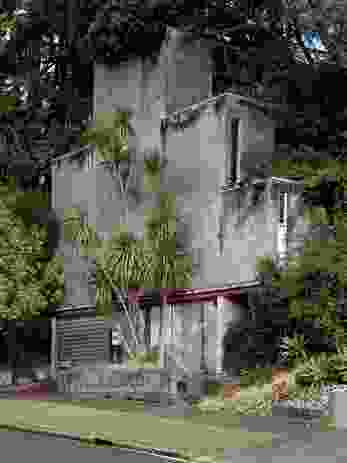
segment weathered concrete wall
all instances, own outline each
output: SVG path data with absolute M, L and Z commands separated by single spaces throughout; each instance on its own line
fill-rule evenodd
M 178 209 L 190 227 L 190 246 L 201 265 L 201 270 L 194 280 L 194 285 L 217 284 L 254 279 L 255 250 L 257 255 L 273 251 L 274 241 L 271 225 L 271 212 L 266 208 L 255 212 L 239 231 L 234 230 L 234 224 L 229 220 L 223 256 L 219 256 L 219 245 L 217 235 L 219 231 L 219 217 L 222 212 L 220 188 L 224 185 L 227 176 L 226 167 L 231 145 L 229 130 L 231 117 L 241 118 L 239 143 L 241 176 L 245 175 L 256 163 L 272 156 L 274 151 L 274 123 L 255 107 L 240 103 L 237 96 L 228 95 L 217 112 L 212 104 L 192 116 L 196 119 L 182 130 L 175 128 L 175 123 L 169 123 L 166 133 L 166 150 L 162 143 L 160 132 L 160 117 L 167 109 L 169 113 L 210 96 L 209 84 L 211 73 L 210 47 L 207 42 L 194 41 L 171 29 L 167 41 L 163 43 L 162 50 L 157 63 L 153 63 L 149 60 L 133 60 L 114 69 L 98 66 L 95 72 L 95 112 L 111 111 L 116 105 L 134 110 L 132 123 L 136 133 L 135 144 L 138 149 L 137 156 L 141 159 L 146 148 L 159 148 L 169 160 L 165 186 L 166 190 L 176 193 Z M 115 218 L 104 199 L 104 216 Z M 106 225 L 108 219 L 99 217 Z M 139 179 L 142 173 L 139 165 Z M 231 259 L 234 269 L 230 269 Z M 231 252 L 237 248 L 236 253 Z
M 137 58 L 113 67 L 97 65 L 95 71 L 94 111 L 110 111 L 114 105 L 130 107 L 137 112 L 149 115 L 156 109 L 166 110 L 170 113 L 188 106 L 211 96 L 211 84 L 212 64 L 210 56 L 212 50 L 207 40 L 193 40 L 181 32 L 170 29 L 167 40 L 163 44 L 157 60 Z
M 167 135 L 167 144 L 166 155 L 169 160 L 166 178 L 166 187 L 168 191 L 176 191 L 178 208 L 189 225 L 191 232 L 191 249 L 200 250 L 201 268 L 194 282 L 196 286 L 217 285 L 255 279 L 255 265 L 257 256 L 274 252 L 276 227 L 274 225 L 275 218 L 271 199 L 257 209 L 247 212 L 246 219 L 237 227 L 240 217 L 245 211 L 237 207 L 237 192 L 222 193 L 221 190 L 225 183 L 226 175 L 226 159 L 229 154 L 228 123 L 232 117 L 239 117 L 241 121 L 240 148 L 240 166 L 244 174 L 258 161 L 264 159 L 263 152 L 269 158 L 274 151 L 273 140 L 274 124 L 261 114 L 254 116 L 255 110 L 250 111 L 239 104 L 237 96 L 229 95 L 225 100 L 224 104 L 217 114 L 212 104 L 208 105 L 200 114 L 196 121 L 182 131 L 169 127 Z M 225 224 L 224 249 L 220 253 L 218 235 L 220 228 L 220 218 L 224 215 Z M 249 141 L 258 136 L 257 152 L 254 145 Z M 259 126 L 263 126 L 264 138 L 259 135 Z M 258 128 L 251 122 L 257 118 Z
M 169 39 L 166 46 L 163 50 L 163 70 L 166 74 L 167 84 L 167 112 L 171 113 L 178 110 L 196 103 L 212 95 L 212 64 L 209 41 L 203 39 L 199 40 L 193 39 L 185 34 L 171 28 L 169 35 Z

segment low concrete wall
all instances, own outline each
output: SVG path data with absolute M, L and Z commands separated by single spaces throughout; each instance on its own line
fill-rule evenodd
M 121 368 L 113 365 L 97 366 L 78 366 L 63 370 L 58 371 L 57 376 L 57 383 L 58 391 L 62 393 L 74 394 L 93 393 L 110 393 L 122 397 L 142 396 L 148 393 L 167 393 L 169 390 L 169 375 L 167 370 L 161 369 L 135 369 Z

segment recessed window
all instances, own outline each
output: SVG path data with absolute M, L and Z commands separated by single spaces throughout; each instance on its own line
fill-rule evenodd
M 236 118 L 232 118 L 230 122 L 230 136 L 228 146 L 228 151 L 227 174 L 227 183 L 234 183 L 238 181 L 240 177 L 240 166 L 239 143 L 240 119 Z

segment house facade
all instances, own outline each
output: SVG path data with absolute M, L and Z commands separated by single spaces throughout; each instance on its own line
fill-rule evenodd
M 170 29 L 156 62 L 150 59 L 133 59 L 112 68 L 96 64 L 93 114 L 111 112 L 119 108 L 132 110 L 131 122 L 135 134 L 129 142 L 136 152 L 136 173 L 132 187 L 139 193 L 140 200 L 129 200 L 129 229 L 141 235 L 146 211 L 156 203 L 153 194 L 146 192 L 143 182 L 143 159 L 147 150 L 156 149 L 168 160 L 162 188 L 175 194 L 178 213 L 184 225 L 182 239 L 192 256 L 195 270 L 192 289 L 171 294 L 164 312 L 160 302 L 149 302 L 145 310 L 151 346 L 158 346 L 162 330 L 170 330 L 170 348 L 184 370 L 198 372 L 204 369 L 219 374 L 225 371 L 233 375 L 245 363 L 238 347 L 232 347 L 233 327 L 255 316 L 251 301 L 252 292 L 258 285 L 256 270 L 257 258 L 266 255 L 284 257 L 293 250 L 305 231 L 305 224 L 299 213 L 300 184 L 287 178 L 258 178 L 258 187 L 248 189 L 245 181 L 262 162 L 272 159 L 276 154 L 275 136 L 277 107 L 239 94 L 232 89 L 213 95 L 213 44 L 205 40 L 193 40 L 177 30 Z M 56 374 L 59 362 L 71 360 L 77 363 L 93 363 L 112 364 L 112 331 L 118 322 L 127 330 L 125 318 L 116 310 L 113 319 L 95 319 L 95 289 L 88 281 L 88 263 L 78 256 L 74 246 L 62 240 L 59 250 L 64 256 L 66 287 L 65 305 L 55 313 L 52 347 L 52 374 Z M 53 208 L 62 220 L 66 208 L 79 207 L 91 225 L 105 238 L 109 237 L 114 225 L 120 222 L 121 209 L 117 188 L 104 163 L 97 160 L 95 150 L 87 147 L 57 158 L 52 163 L 52 194 Z M 252 206 L 257 190 L 260 200 Z

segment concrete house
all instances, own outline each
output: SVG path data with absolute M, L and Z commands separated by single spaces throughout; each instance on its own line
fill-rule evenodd
M 218 93 L 213 86 L 214 66 L 212 55 L 214 44 L 206 40 L 193 40 L 170 28 L 156 63 L 149 59 L 133 59 L 110 68 L 102 65 L 95 65 L 93 113 L 110 112 L 119 107 L 133 110 L 131 123 L 136 133 L 131 142 L 136 147 L 138 170 L 134 185 L 142 198 L 130 206 L 129 224 L 132 230 L 142 233 L 145 210 L 154 201 L 141 184 L 144 152 L 155 147 L 168 159 L 164 181 L 166 191 L 175 192 L 178 212 L 186 227 L 185 239 L 196 269 L 192 289 L 173 292 L 168 297 L 168 310 L 161 310 L 161 302 L 143 298 L 143 304 L 151 346 L 159 344 L 160 322 L 171 331 L 170 344 L 184 368 L 191 372 L 207 371 L 213 374 L 233 374 L 244 364 L 237 341 L 229 343 L 234 325 L 256 316 L 251 300 L 252 293 L 258 285 L 256 270 L 257 258 L 266 255 L 283 257 L 292 249 L 303 229 L 303 220 L 298 215 L 299 186 L 294 181 L 284 178 L 258 179 L 263 199 L 255 209 L 248 207 L 248 192 L 243 182 L 259 163 L 275 156 L 276 107 L 227 88 Z M 90 365 L 97 364 L 112 369 L 111 339 L 117 315 L 114 320 L 95 319 L 95 289 L 88 281 L 88 266 L 77 254 L 71 244 L 61 241 L 60 251 L 64 256 L 67 289 L 65 304 L 55 313 L 52 346 L 52 374 L 56 375 L 61 362 Z M 120 207 L 116 187 L 103 163 L 97 161 L 93 148 L 84 148 L 57 158 L 52 163 L 52 206 L 61 219 L 66 208 L 79 207 L 85 214 L 88 221 L 105 237 L 109 236 L 114 224 L 119 223 Z

